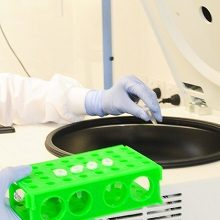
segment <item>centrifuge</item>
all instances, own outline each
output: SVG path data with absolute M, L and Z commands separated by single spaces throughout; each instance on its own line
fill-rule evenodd
M 164 117 L 163 122 L 156 125 L 144 122 L 131 116 L 110 117 L 79 122 L 56 129 L 47 136 L 46 143 L 47 149 L 57 156 L 61 156 L 119 144 L 126 144 L 154 160 L 163 166 L 163 179 L 161 183 L 161 192 L 164 204 L 147 207 L 137 210 L 133 210 L 123 213 L 117 213 L 113 216 L 101 218 L 105 220 L 109 219 L 144 220 L 169 219 L 174 220 L 195 220 L 220 219 L 220 146 L 220 101 L 218 97 L 220 93 L 220 28 L 220 2 L 215 0 L 189 0 L 185 1 L 167 0 L 140 0 L 151 23 L 180 92 L 182 103 L 181 107 L 169 109 L 162 109 Z

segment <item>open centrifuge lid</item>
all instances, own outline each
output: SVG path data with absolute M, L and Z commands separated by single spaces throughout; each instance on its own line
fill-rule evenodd
M 141 0 L 143 6 L 150 21 L 169 65 L 174 78 L 181 92 L 182 98 L 187 106 L 193 103 L 201 102 L 210 108 L 220 110 L 220 99 L 217 99 L 220 93 L 220 28 L 220 15 L 219 11 L 220 5 L 220 1 L 216 0 L 209 1 L 205 0 L 189 0 L 185 1 L 167 0 L 156 0 L 152 1 L 146 0 Z

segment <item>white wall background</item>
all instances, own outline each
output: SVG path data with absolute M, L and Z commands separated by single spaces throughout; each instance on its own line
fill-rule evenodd
M 47 79 L 57 72 L 74 77 L 87 87 L 99 88 L 103 87 L 102 42 L 101 17 L 101 0 L 0 0 L 0 22 L 7 37 L 13 48 L 31 75 Z M 148 20 L 139 0 L 112 0 L 113 46 L 113 54 L 115 58 L 113 67 L 114 71 L 114 82 L 123 75 L 130 74 L 135 74 L 147 83 L 152 87 L 157 84 L 152 81 L 164 81 L 173 83 L 173 79 Z M 21 67 L 7 46 L 1 32 L 0 35 L 0 72 L 12 72 L 25 75 Z

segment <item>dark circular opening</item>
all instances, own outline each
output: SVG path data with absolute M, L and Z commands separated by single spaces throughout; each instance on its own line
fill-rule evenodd
M 109 117 L 83 121 L 64 126 L 55 130 L 48 135 L 45 144 L 47 149 L 56 156 L 64 156 L 76 153 L 80 153 L 103 148 L 122 144 L 130 147 L 160 164 L 164 168 L 170 168 L 183 167 L 209 163 L 215 161 L 220 160 L 220 125 L 212 123 L 197 120 L 171 117 L 164 117 L 163 122 L 153 126 L 152 123 L 143 121 L 140 119 L 130 116 L 124 116 L 122 117 Z
M 202 6 L 201 9 L 203 15 L 207 21 L 211 23 L 212 21 L 212 16 L 210 12 L 206 7 Z
M 69 207 L 72 214 L 77 215 L 82 215 L 86 214 L 89 210 L 91 206 L 92 201 L 91 196 L 88 192 L 84 191 L 76 191 L 71 197 L 69 201 Z
M 59 197 L 54 197 L 47 199 L 41 206 L 41 216 L 43 220 L 49 220 L 47 219 L 54 220 L 61 216 L 64 210 L 65 210 L 64 203 Z
M 118 181 L 107 185 L 104 192 L 104 199 L 107 205 L 111 207 L 115 207 L 119 206 L 125 201 L 127 193 L 128 193 L 125 185 L 124 184 L 124 183 Z
M 146 176 L 138 176 L 132 183 L 130 189 L 131 195 L 134 200 L 139 201 L 146 201 L 150 196 L 153 192 L 153 186 L 152 186 L 150 181 L 148 177 Z

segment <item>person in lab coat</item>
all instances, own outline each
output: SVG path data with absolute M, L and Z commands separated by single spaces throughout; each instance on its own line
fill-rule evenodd
M 93 90 L 82 87 L 79 82 L 72 78 L 57 74 L 51 80 L 47 81 L 41 79 L 35 78 L 24 77 L 13 74 L 2 73 L 0 76 L 0 124 L 4 125 L 21 124 L 28 124 L 52 122 L 63 124 L 71 123 L 82 120 L 85 115 L 98 116 L 102 117 L 108 115 L 119 115 L 125 113 L 133 115 L 146 121 L 150 119 L 148 114 L 137 104 L 137 99 L 142 100 L 152 113 L 157 121 L 162 121 L 161 111 L 157 99 L 156 94 L 139 79 L 132 75 L 124 77 L 108 90 Z M 11 183 L 16 181 L 30 174 L 32 170 L 30 166 L 7 167 L 0 172 L 0 219 L 7 220 L 15 220 L 19 219 L 10 208 L 5 198 L 6 192 Z

